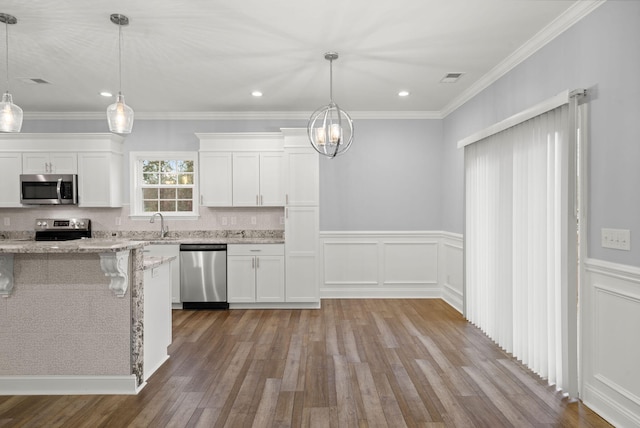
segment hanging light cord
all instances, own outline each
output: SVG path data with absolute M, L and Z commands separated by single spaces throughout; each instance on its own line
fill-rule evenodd
M 333 104 L 333 78 L 332 67 L 333 59 L 330 59 L 330 103 Z
M 119 31 L 119 82 L 119 93 L 121 93 L 122 87 L 122 25 L 121 21 L 118 25 Z
M 6 91 L 9 92 L 9 53 L 8 32 L 8 25 L 10 25 L 6 22 L 5 21 L 6 38 L 5 36 L 6 52 Z

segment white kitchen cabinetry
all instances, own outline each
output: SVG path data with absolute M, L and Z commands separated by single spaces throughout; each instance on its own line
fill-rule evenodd
M 263 303 L 267 302 L 272 303 L 284 302 L 285 294 L 284 246 L 280 244 L 230 244 L 227 248 L 227 294 L 229 303 Z
M 284 206 L 284 194 L 282 182 L 282 153 L 270 152 L 266 153 L 246 152 L 235 152 L 233 156 L 232 178 L 233 188 L 233 206 Z
M 226 133 L 204 134 L 196 134 L 200 141 L 200 178 L 201 206 L 235 206 L 239 207 L 284 206 L 283 161 L 283 141 L 281 133 Z
M 172 343 L 172 313 L 170 292 L 170 272 L 171 268 L 169 264 L 164 264 L 144 271 L 143 312 L 144 329 L 143 344 L 143 365 L 144 379 L 147 380 L 169 357 L 167 348 Z
M 122 154 L 105 152 L 78 153 L 78 205 L 81 207 L 122 207 Z
M 310 145 L 307 138 L 306 129 L 282 129 L 284 136 L 285 168 L 285 192 L 286 196 L 285 215 L 285 245 L 286 289 L 285 302 L 320 304 L 318 278 L 319 196 L 319 155 Z
M 20 175 L 22 170 L 21 155 L 20 153 L 4 153 L 0 152 L 0 207 L 21 207 L 20 200 Z
M 144 256 L 161 257 L 176 257 L 169 263 L 170 267 L 170 276 L 171 302 L 174 304 L 181 304 L 180 291 L 180 259 L 179 254 L 180 244 L 157 244 L 155 245 L 149 245 L 144 247 Z
M 77 153 L 55 152 L 36 152 L 32 153 L 23 153 L 22 162 L 22 168 L 23 174 L 75 174 L 78 172 L 77 157 Z
M 20 174 L 78 174 L 79 207 L 122 207 L 122 189 L 123 137 L 109 133 L 21 133 L 19 134 L 0 134 L 0 156 L 13 156 L 20 171 L 16 175 L 16 181 Z M 15 185 L 16 192 L 19 192 L 19 185 Z M 4 168 L 0 174 L 6 173 Z
M 318 153 L 313 149 L 309 147 L 305 148 L 287 147 L 285 151 L 285 185 L 286 205 L 291 206 L 319 206 L 319 166 Z
M 228 152 L 200 152 L 199 156 L 200 162 L 199 166 L 201 199 L 199 203 L 203 206 L 218 206 L 227 207 L 232 205 L 232 153 Z

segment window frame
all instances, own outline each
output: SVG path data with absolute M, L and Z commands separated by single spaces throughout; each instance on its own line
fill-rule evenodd
M 142 165 L 143 161 L 172 160 L 184 160 L 193 162 L 193 181 L 192 210 L 187 212 L 179 212 L 175 211 L 169 212 L 160 211 L 164 217 L 175 219 L 182 219 L 186 220 L 199 218 L 199 205 L 200 199 L 199 194 L 198 153 L 187 151 L 147 151 L 143 152 L 130 152 L 130 218 L 147 219 L 154 213 L 144 211 L 142 191 L 143 187 L 143 174 Z

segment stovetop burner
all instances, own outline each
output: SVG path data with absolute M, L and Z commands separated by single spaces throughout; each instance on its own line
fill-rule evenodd
M 56 219 L 36 219 L 35 224 L 35 241 L 63 241 L 87 238 L 91 238 L 91 223 L 90 219 L 82 218 Z

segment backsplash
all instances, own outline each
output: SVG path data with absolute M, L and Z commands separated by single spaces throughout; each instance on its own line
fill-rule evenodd
M 121 208 L 86 208 L 50 206 L 41 206 L 32 208 L 10 208 L 0 209 L 0 237 L 8 234 L 15 235 L 11 232 L 34 232 L 35 218 L 89 218 L 92 223 L 92 231 L 95 236 L 108 236 L 114 233 L 118 236 L 136 234 L 133 232 L 159 231 L 160 223 L 157 217 L 155 223 L 150 223 L 148 219 L 129 219 L 129 205 Z M 267 208 L 211 208 L 201 207 L 199 218 L 194 220 L 165 218 L 165 224 L 169 229 L 169 234 L 180 232 L 196 232 L 213 236 L 233 234 L 249 231 L 284 231 L 284 211 L 283 207 Z

